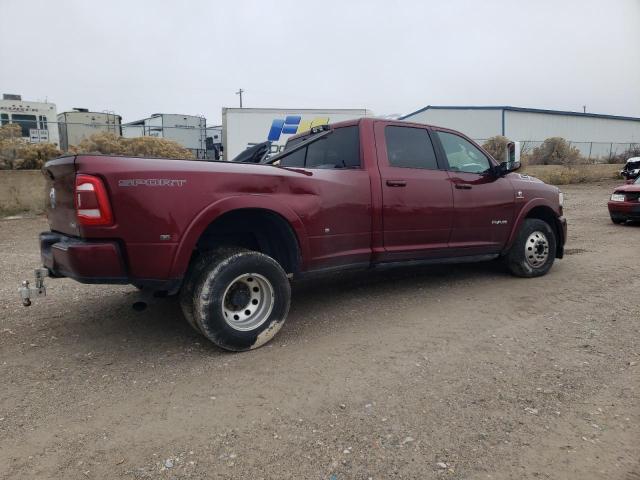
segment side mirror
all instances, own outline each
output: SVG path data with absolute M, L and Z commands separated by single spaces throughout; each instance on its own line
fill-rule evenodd
M 505 149 L 504 155 L 507 160 L 506 162 L 502 162 L 496 169 L 496 175 L 500 177 L 514 171 L 519 169 L 521 165 L 520 160 L 520 142 L 509 142 Z
M 521 159 L 520 161 L 521 153 L 521 146 L 520 142 L 509 142 L 506 147 L 506 154 L 507 164 L 506 171 L 509 172 L 517 170 L 521 167 Z
M 495 171 L 497 176 L 501 176 L 505 175 L 510 172 L 517 170 L 521 167 L 520 156 L 520 142 L 509 142 L 506 147 L 505 152 L 505 157 L 508 160 L 499 164 Z

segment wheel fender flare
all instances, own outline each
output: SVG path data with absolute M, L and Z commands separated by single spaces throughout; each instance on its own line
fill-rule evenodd
M 524 221 L 531 210 L 541 206 L 549 208 L 556 216 L 555 210 L 549 202 L 542 198 L 536 198 L 530 200 L 520 209 L 512 228 L 504 249 L 502 253 L 506 253 L 511 248 Z M 562 229 L 557 220 L 555 227 L 561 236 L 562 234 Z
M 308 257 L 309 248 L 305 226 L 299 216 L 287 206 L 270 196 L 255 194 L 251 195 L 240 195 L 223 198 L 207 206 L 196 215 L 187 228 L 181 238 L 172 265 L 171 272 L 172 278 L 182 278 L 187 270 L 193 250 L 198 240 L 207 227 L 219 217 L 231 211 L 245 209 L 257 209 L 278 214 L 287 221 L 297 239 L 300 250 L 301 261 Z

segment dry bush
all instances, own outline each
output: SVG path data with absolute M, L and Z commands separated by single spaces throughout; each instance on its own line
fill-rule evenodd
M 510 141 L 509 139 L 501 135 L 497 135 L 488 139 L 482 146 L 491 156 L 499 162 L 503 162 L 507 160 L 505 156 L 506 147 Z
M 528 164 L 533 165 L 559 165 L 568 166 L 586 163 L 580 152 L 577 148 L 570 145 L 564 138 L 558 137 L 547 138 L 539 147 L 534 148 L 528 159 Z
M 109 132 L 99 132 L 85 139 L 77 146 L 71 146 L 70 151 L 76 154 L 85 153 L 96 154 L 119 155 L 137 157 L 178 158 L 187 159 L 193 159 L 194 157 L 191 151 L 183 147 L 174 141 L 157 137 L 152 137 L 124 138 Z
M 619 154 L 607 155 L 604 159 L 606 163 L 615 164 L 625 164 L 629 158 L 640 157 L 640 145 L 631 145 L 630 148 Z
M 0 126 L 0 141 L 13 140 L 20 139 L 22 134 L 21 133 L 21 129 L 20 125 L 16 124 L 8 124 Z
M 19 125 L 13 124 L 0 126 L 0 169 L 40 169 L 47 160 L 60 156 L 61 153 L 55 145 L 50 143 L 28 143 L 25 139 L 21 137 L 21 129 Z

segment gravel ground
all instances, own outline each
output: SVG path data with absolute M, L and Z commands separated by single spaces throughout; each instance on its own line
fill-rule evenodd
M 130 308 L 139 295 L 133 287 L 89 286 L 66 280 L 48 280 L 49 296 L 26 309 L 19 305 L 16 288 L 38 263 L 37 233 L 47 227 L 43 217 L 0 221 L 1 268 L 0 293 L 0 478 L 85 478 L 408 479 L 564 478 L 640 479 L 640 320 L 638 262 L 640 226 L 614 226 L 609 220 L 605 205 L 614 183 L 564 187 L 570 232 L 567 255 L 545 277 L 527 280 L 510 277 L 495 264 L 425 268 L 341 276 L 295 286 L 291 315 L 278 337 L 267 347 L 243 354 L 229 354 L 216 349 L 189 329 L 174 299 L 158 299 L 141 313 Z

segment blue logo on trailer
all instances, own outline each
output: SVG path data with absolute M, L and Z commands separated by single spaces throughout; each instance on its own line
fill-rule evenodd
M 268 141 L 279 141 L 281 134 L 294 134 L 298 132 L 298 128 L 300 124 L 301 120 L 301 116 L 288 116 L 284 119 L 274 119 L 271 126 L 268 136 Z

